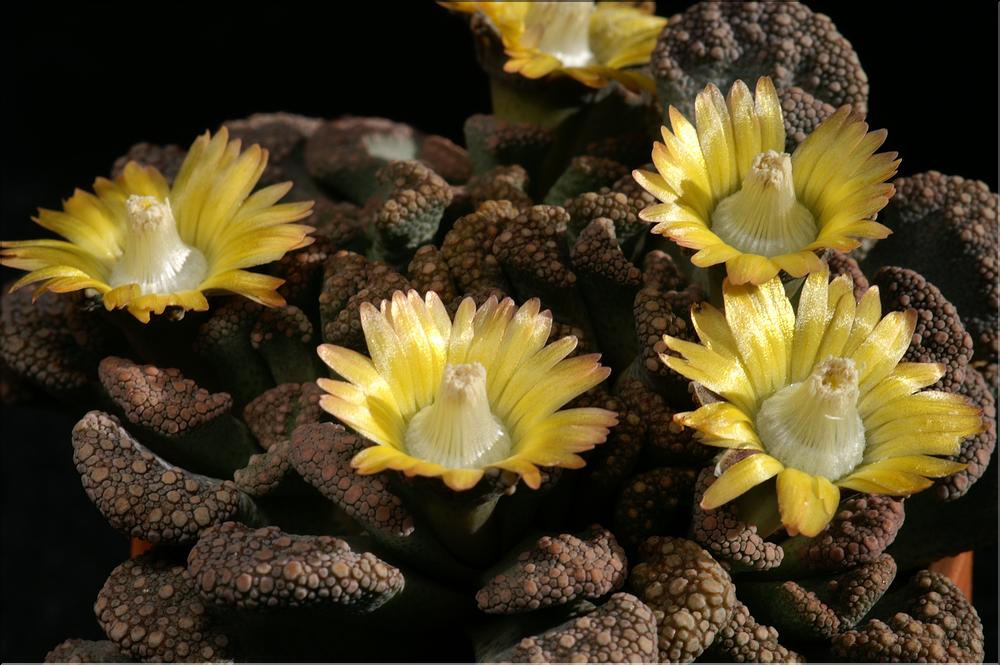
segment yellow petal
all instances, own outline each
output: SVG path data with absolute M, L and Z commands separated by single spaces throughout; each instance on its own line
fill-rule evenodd
M 828 271 L 811 273 L 803 284 L 797 309 L 791 359 L 789 383 L 800 382 L 810 375 L 816 362 L 816 355 L 827 327 Z
M 733 138 L 733 130 L 729 113 L 721 93 L 715 85 L 710 84 L 696 96 L 695 105 L 696 123 L 699 141 L 705 160 L 713 198 L 718 200 L 736 191 L 740 184 L 736 162 L 736 153 Z
M 219 274 L 215 274 L 209 277 L 198 286 L 201 291 L 226 291 L 238 294 L 261 304 L 271 307 L 279 307 L 285 304 L 284 298 L 275 290 L 283 284 L 284 280 L 272 276 L 249 272 L 244 270 L 233 270 Z
M 849 357 L 854 360 L 857 367 L 861 394 L 865 394 L 875 385 L 889 374 L 902 358 L 911 343 L 916 323 L 916 313 L 913 309 L 905 312 L 892 312 L 882 319 L 871 333 Z
M 683 178 L 685 174 L 665 144 L 654 141 L 651 155 L 653 163 L 662 179 L 662 184 L 658 181 L 655 188 L 663 194 L 661 200 L 669 203 L 679 197 L 683 186 Z M 648 221 L 660 221 L 654 219 Z
M 56 265 L 32 271 L 23 276 L 11 285 L 9 290 L 13 292 L 23 287 L 40 281 L 71 277 L 82 279 L 90 280 L 91 277 L 79 269 L 61 265 Z
M 690 314 L 694 328 L 701 342 L 709 349 L 725 357 L 739 359 L 739 352 L 727 322 L 723 313 L 706 301 L 692 305 Z
M 830 521 L 836 512 L 839 504 L 839 488 L 823 477 L 810 475 L 796 469 L 786 468 L 778 476 L 776 482 L 778 501 L 782 522 L 791 537 L 800 534 L 810 537 L 818 535 Z
M 757 82 L 755 92 L 755 111 L 760 123 L 761 131 L 761 151 L 785 152 L 785 130 L 781 108 L 780 100 L 772 81 L 769 77 L 760 77 Z
M 33 300 L 36 300 L 40 295 L 46 291 L 51 291 L 57 293 L 66 293 L 86 289 L 93 289 L 102 294 L 110 290 L 110 287 L 104 283 L 90 278 L 86 276 L 76 275 L 78 276 L 67 276 L 52 279 L 46 282 L 37 289 L 33 295 Z
M 396 331 L 383 314 L 369 303 L 363 303 L 359 310 L 360 318 L 370 356 L 374 365 L 389 387 L 402 415 L 407 419 L 420 408 L 416 400 L 414 385 L 414 378 L 411 373 L 411 365 L 406 355 L 406 347 L 402 345 Z
M 134 161 L 129 161 L 123 169 L 119 181 L 130 194 L 136 194 L 142 196 L 150 196 L 162 200 L 167 197 L 168 189 L 165 177 L 153 166 L 143 166 Z
M 750 170 L 753 158 L 762 151 L 761 146 L 761 132 L 760 121 L 755 112 L 753 97 L 749 89 L 743 81 L 737 79 L 731 87 L 728 97 L 728 104 L 731 114 L 739 181 L 743 182 Z
M 529 59 L 523 62 L 510 61 L 517 63 L 511 66 L 516 67 L 516 71 L 527 78 L 533 79 L 540 78 L 547 75 L 560 68 L 562 64 L 559 59 L 552 55 L 541 53 L 536 53 Z
M 372 413 L 366 403 L 359 405 L 335 395 L 328 394 L 321 397 L 319 403 L 322 409 L 336 418 L 344 424 L 374 442 L 384 447 L 402 447 L 402 431 L 392 431 L 390 423 L 380 422 Z
M 821 123 L 796 149 L 792 155 L 793 176 L 799 201 L 810 208 L 815 204 L 815 200 L 805 198 L 806 189 L 814 172 L 823 161 L 824 154 L 833 149 L 840 131 L 851 112 L 850 106 L 843 106 Z
M 880 293 L 877 286 L 868 289 L 857 304 L 852 329 L 844 346 L 843 353 L 849 355 L 854 353 L 875 327 L 881 318 L 881 310 Z
M 563 410 L 551 415 L 529 431 L 514 446 L 515 453 L 525 455 L 535 460 L 547 457 L 551 459 L 589 450 L 596 445 L 605 441 L 610 427 L 617 423 L 617 417 L 613 412 L 602 409 L 578 409 Z
M 375 392 L 380 385 L 384 385 L 384 382 L 369 358 L 347 348 L 331 344 L 322 344 L 317 349 L 317 353 L 327 366 L 339 375 L 354 384 L 362 387 L 367 391 Z
M 981 419 L 978 413 L 966 415 L 947 412 L 943 414 L 923 413 L 914 416 L 893 420 L 867 432 L 868 444 L 872 449 L 895 440 L 918 434 L 943 433 L 952 433 L 961 438 L 966 435 L 979 432 L 982 426 Z
M 505 331 L 502 341 L 487 369 L 488 391 L 491 402 L 496 402 L 512 377 L 520 370 L 527 359 L 544 347 L 551 330 L 551 315 L 548 311 L 540 312 L 540 301 L 536 298 L 532 298 L 519 308 Z
M 201 211 L 201 222 L 196 240 L 196 246 L 214 248 L 213 241 L 227 228 L 239 209 L 250 194 L 262 174 L 267 162 L 267 151 L 261 149 L 259 145 L 253 145 L 245 151 L 226 169 L 217 175 L 209 197 Z
M 726 402 L 715 402 L 701 407 L 695 411 L 675 414 L 674 420 L 683 425 L 694 429 L 708 436 L 740 443 L 745 445 L 740 447 L 762 449 L 760 441 L 753 427 L 753 421 L 747 414 L 733 405 Z
M 364 391 L 357 387 L 347 382 L 328 379 L 324 378 L 317 379 L 318 386 L 327 393 L 355 405 L 363 405 L 366 398 Z
M 726 265 L 728 278 L 734 285 L 751 284 L 757 285 L 765 283 L 775 277 L 780 270 L 779 266 L 767 257 L 749 254 L 742 254 L 727 261 Z
M 965 437 L 979 432 L 983 425 L 981 420 L 963 423 L 964 427 L 951 431 L 909 433 L 887 439 L 878 443 L 872 443 L 865 449 L 864 463 L 876 462 L 894 457 L 919 454 L 956 456 L 961 450 L 961 442 Z
M 967 464 L 925 455 L 911 455 L 896 457 L 874 463 L 866 466 L 869 472 L 880 471 L 896 471 L 916 474 L 932 478 L 941 478 L 956 473 L 965 469 Z
M 666 18 L 661 17 L 642 11 L 638 8 L 615 3 L 598 3 L 595 10 L 591 15 L 588 28 L 588 42 L 597 61 L 615 68 L 630 67 L 647 63 L 658 35 L 667 22 Z
M 406 370 L 400 370 L 410 377 L 410 385 L 413 391 L 413 399 L 419 409 L 431 402 L 440 383 L 443 369 L 443 362 L 437 362 L 432 352 L 432 348 L 425 331 L 424 322 L 417 314 L 406 295 L 401 291 L 395 291 L 390 301 L 383 301 L 383 313 L 395 332 L 398 346 L 396 350 L 398 366 L 406 366 Z M 417 298 L 418 307 L 423 308 L 422 300 Z
M 484 469 L 449 469 L 442 474 L 442 479 L 449 488 L 456 491 L 464 491 L 472 488 L 477 484 L 484 474 Z
M 703 495 L 700 506 L 704 509 L 708 510 L 716 508 L 741 495 L 747 491 L 781 472 L 784 467 L 778 460 L 768 455 L 760 453 L 755 453 L 731 466 L 718 478 L 712 484 Z
M 840 301 L 844 295 L 853 293 L 853 280 L 849 275 L 845 274 L 838 276 L 831 281 L 828 288 L 828 315 L 832 315 Z
M 477 311 L 475 301 L 471 298 L 464 298 L 456 311 L 449 340 L 448 355 L 448 362 L 452 364 L 461 364 L 466 362 L 467 353 L 473 337 L 473 328 L 472 323 Z M 487 302 L 495 302 L 495 298 L 491 296 Z
M 677 184 L 675 188 L 679 194 L 703 216 L 707 217 L 714 205 L 714 196 L 706 158 L 699 140 L 698 130 L 675 107 L 669 106 L 668 115 L 671 123 L 672 133 L 663 128 L 661 133 L 666 147 L 669 151 L 677 170 L 676 178 Z M 663 173 L 664 178 L 670 178 L 670 173 Z
M 508 297 L 492 306 L 485 306 L 480 308 L 473 320 L 473 338 L 466 356 L 466 363 L 478 362 L 482 364 L 489 370 L 494 360 L 497 348 L 504 335 L 513 316 L 515 306 L 513 300 Z
M 51 266 L 62 265 L 78 269 L 94 278 L 106 282 L 110 275 L 110 264 L 101 260 L 77 246 L 65 241 L 49 239 L 19 241 L 0 241 L 0 265 L 26 270 L 35 270 Z
M 811 273 L 825 271 L 826 265 L 816 254 L 811 251 L 802 251 L 770 257 L 771 261 L 778 266 L 792 277 L 801 277 Z
M 816 353 L 815 361 L 819 362 L 830 357 L 839 357 L 843 356 L 843 350 L 854 324 L 856 309 L 856 302 L 852 292 L 848 291 L 841 295 L 826 326 L 823 338 Z
M 520 475 L 522 479 L 529 488 L 534 489 L 538 489 L 541 484 L 541 476 L 540 471 L 537 466 L 525 458 L 518 456 L 512 456 L 489 466 L 510 471 Z
M 610 368 L 598 365 L 599 355 L 594 354 L 575 357 L 561 361 L 539 382 L 529 390 L 524 395 L 511 410 L 509 415 L 505 420 L 512 438 L 516 440 L 525 434 L 535 424 L 555 411 L 575 397 L 604 381 L 610 374 Z
M 632 172 L 634 180 L 644 189 L 660 201 L 672 201 L 676 198 L 676 194 L 669 188 L 662 176 L 645 170 L 637 169 Z M 654 154 L 656 149 L 658 143 L 654 143 Z
M 71 197 L 63 202 L 63 208 L 66 214 L 77 219 L 101 235 L 105 244 L 115 247 L 117 252 L 121 250 L 124 231 L 124 217 L 118 215 L 98 197 L 91 193 L 77 188 Z
M 498 400 L 492 405 L 494 414 L 498 417 L 507 422 L 514 408 L 523 399 L 526 394 L 549 376 L 551 370 L 574 350 L 578 343 L 576 337 L 568 336 L 548 345 L 534 354 L 524 362 L 522 370 L 516 373 L 508 382 Z
M 729 261 L 734 258 L 740 255 L 740 251 L 724 243 L 705 246 L 701 249 L 691 258 L 691 262 L 695 265 L 701 267 L 708 267 Z
M 664 354 L 660 354 L 661 361 L 671 369 L 692 381 L 696 381 L 745 411 L 753 413 L 756 409 L 758 394 L 739 357 L 725 355 L 707 347 L 664 335 L 664 342 L 669 349 L 683 355 L 684 359 Z
M 711 256 L 701 255 L 697 264 L 706 263 L 699 267 L 706 267 L 719 256 L 715 252 L 725 252 L 722 241 L 701 222 L 694 223 L 686 222 L 680 223 L 662 223 L 653 228 L 653 232 L 668 237 L 680 246 L 699 250 L 708 247 L 719 247 L 718 251 L 714 249 Z
M 900 419 L 909 419 L 943 415 L 975 417 L 980 416 L 980 410 L 972 406 L 963 395 L 939 391 L 924 391 L 916 394 L 903 396 L 882 404 L 870 412 L 865 418 L 865 428 L 873 432 L 887 424 Z
M 835 482 L 838 486 L 868 493 L 895 495 L 909 495 L 924 490 L 932 485 L 932 481 L 918 474 L 878 467 L 877 463 L 860 467 L 848 476 Z
M 97 220 L 98 214 L 92 215 L 89 222 L 66 213 L 39 208 L 39 215 L 31 219 L 41 226 L 65 238 L 85 252 L 106 263 L 114 262 L 122 254 L 119 242 L 121 234 L 116 227 L 115 220 Z
M 138 284 L 126 284 L 114 288 L 106 292 L 103 296 L 103 301 L 105 306 L 108 311 L 115 309 L 124 307 L 139 296 L 141 292 L 140 288 Z
M 898 398 L 910 395 L 921 389 L 933 385 L 945 374 L 945 366 L 940 363 L 899 363 L 892 372 L 859 399 L 858 406 L 859 413 L 865 418 L 883 405 L 889 403 Z
M 374 445 L 363 449 L 354 456 L 351 463 L 360 475 L 367 475 L 380 472 L 386 469 L 403 470 L 411 467 L 417 463 L 415 459 L 392 447 L 384 445 Z
M 741 356 L 743 364 L 758 396 L 771 395 L 786 384 L 794 332 L 794 313 L 779 279 L 775 278 L 760 286 L 740 286 L 724 283 L 724 311 Z

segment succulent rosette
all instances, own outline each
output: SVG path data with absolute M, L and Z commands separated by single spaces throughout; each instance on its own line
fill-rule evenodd
M 522 104 L 469 117 L 459 142 L 381 117 L 314 118 L 271 112 L 229 122 L 191 147 L 134 145 L 97 187 L 38 219 L 67 240 L 4 245 L 4 260 L 30 271 L 26 280 L 55 293 L 5 292 L 0 310 L 0 397 L 5 404 L 51 396 L 85 414 L 73 429 L 71 454 L 84 494 L 109 527 L 142 545 L 96 590 L 95 617 L 107 640 L 66 640 L 48 660 L 621 662 L 982 661 L 983 623 L 956 583 L 925 568 L 941 557 L 994 543 L 996 328 L 997 196 L 983 183 L 931 172 L 889 180 L 899 163 L 861 119 L 869 91 L 857 54 L 826 17 L 799 3 L 700 3 L 663 23 L 642 3 L 462 3 L 497 100 Z M 142 317 L 212 307 L 196 316 L 158 316 L 145 326 L 104 311 L 108 299 Z M 659 97 L 627 88 L 640 72 L 653 74 Z M 670 126 L 645 163 L 669 105 Z

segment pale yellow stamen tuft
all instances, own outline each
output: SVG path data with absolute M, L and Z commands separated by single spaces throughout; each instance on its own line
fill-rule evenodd
M 127 222 L 125 246 L 121 258 L 113 269 L 109 282 L 110 286 L 138 283 L 141 294 L 161 294 L 196 289 L 207 275 L 207 262 L 201 251 L 184 243 L 179 234 L 169 201 L 150 196 L 130 195 L 126 201 Z
M 405 435 L 406 452 L 412 456 L 451 468 L 464 468 L 481 467 L 508 457 L 512 446 L 510 437 L 505 428 L 491 411 L 486 389 L 486 370 L 481 363 L 447 365 L 433 402 L 416 413 L 410 422 Z
M 859 389 L 859 377 L 854 362 L 847 358 L 828 358 L 817 365 L 810 376 L 801 382 L 788 385 L 763 402 L 756 418 L 756 430 L 767 452 L 787 466 L 810 474 L 836 480 L 850 472 L 861 463 L 865 448 L 865 429 L 857 408 Z
M 755 156 L 740 190 L 720 201 L 711 217 L 711 230 L 724 241 L 744 253 L 766 256 L 774 256 L 800 251 L 816 239 L 819 230 L 813 215 L 796 199 L 790 155 L 771 150 Z

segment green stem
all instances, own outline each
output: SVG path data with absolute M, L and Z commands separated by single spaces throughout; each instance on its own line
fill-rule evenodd
M 693 267 L 690 276 L 691 283 L 700 286 L 708 302 L 721 310 L 723 306 L 723 282 L 726 276 L 725 264 L 705 268 Z
M 493 496 L 483 501 L 469 501 L 461 495 L 449 496 L 429 493 L 420 497 L 422 514 L 444 545 L 460 559 L 471 564 L 481 564 L 490 562 L 494 557 L 499 544 L 499 536 L 495 524 L 490 522 L 490 518 L 494 512 L 499 496 Z
M 512 122 L 524 122 L 536 124 L 549 129 L 558 125 L 566 118 L 577 110 L 577 106 L 545 98 L 541 96 L 528 94 L 492 77 L 490 83 L 493 116 Z
M 737 501 L 736 505 L 739 518 L 749 524 L 757 527 L 759 536 L 766 539 L 783 528 L 777 501 L 775 482 L 773 480 L 758 485 L 742 495 Z

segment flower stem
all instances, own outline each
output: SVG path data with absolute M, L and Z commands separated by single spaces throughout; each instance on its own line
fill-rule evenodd
M 489 521 L 500 497 L 494 496 L 483 502 L 468 501 L 462 496 L 425 496 L 421 497 L 421 512 L 430 524 L 435 533 L 449 550 L 458 558 L 471 564 L 481 564 L 491 561 L 498 547 L 499 537 L 495 525 Z
M 740 519 L 749 524 L 757 527 L 760 537 L 766 539 L 777 532 L 783 527 L 777 502 L 777 495 L 773 479 L 751 489 L 736 500 L 736 507 Z
M 548 129 L 555 127 L 577 110 L 576 106 L 570 105 L 547 99 L 539 95 L 533 95 L 517 89 L 495 78 L 491 78 L 490 85 L 493 114 L 499 118 L 512 122 L 523 122 L 536 124 Z

